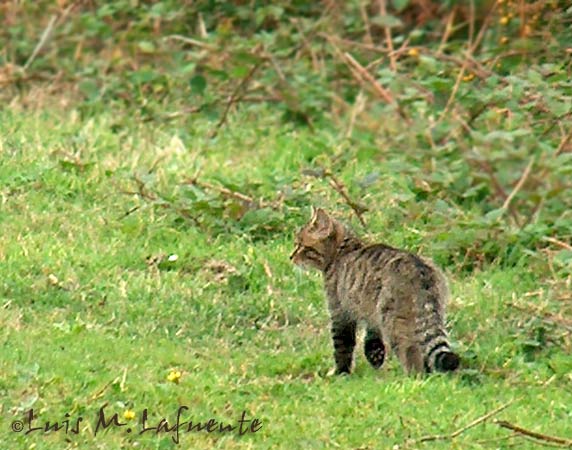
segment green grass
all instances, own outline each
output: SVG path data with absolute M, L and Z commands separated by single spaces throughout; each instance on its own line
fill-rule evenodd
M 179 404 L 190 408 L 182 417 L 196 421 L 216 420 L 235 423 L 242 411 L 263 423 L 256 434 L 181 433 L 181 448 L 403 448 L 408 440 L 431 434 L 448 434 L 509 401 L 515 401 L 496 417 L 535 431 L 571 438 L 572 368 L 570 332 L 556 323 L 544 321 L 534 308 L 553 315 L 571 310 L 563 277 L 547 272 L 543 252 L 523 252 L 511 263 L 482 263 L 467 271 L 461 248 L 443 246 L 450 223 L 433 206 L 435 200 L 398 202 L 409 176 L 379 163 L 381 153 L 365 146 L 341 170 L 341 177 L 372 209 L 367 215 L 369 237 L 436 257 L 445 267 L 453 291 L 448 313 L 451 333 L 465 365 L 457 374 L 407 378 L 392 357 L 376 373 L 358 350 L 355 373 L 342 379 L 328 375 L 332 362 L 328 318 L 319 276 L 296 269 L 288 261 L 294 230 L 305 221 L 311 203 L 325 205 L 347 220 L 351 216 L 348 207 L 325 182 L 302 176 L 301 171 L 322 158 L 330 158 L 337 152 L 326 131 L 320 136 L 279 124 L 273 115 L 241 116 L 213 141 L 203 137 L 213 123 L 198 120 L 191 126 L 129 124 L 128 113 L 123 116 L 124 129 L 116 130 L 117 115 L 99 114 L 85 119 L 76 112 L 2 112 L 0 117 L 3 130 L 0 140 L 0 340 L 0 438 L 4 448 L 133 448 L 175 448 L 170 434 L 129 434 L 118 428 L 93 436 L 96 414 L 103 405 L 108 414 L 135 411 L 134 430 L 145 407 L 154 421 L 164 416 L 173 421 Z M 200 179 L 227 182 L 270 201 L 290 188 L 294 199 L 280 204 L 277 212 L 232 219 L 233 204 L 214 196 L 206 201 L 223 202 L 218 210 L 190 211 L 201 219 L 200 227 L 182 219 L 175 206 L 185 192 L 178 184 L 200 170 Z M 409 448 L 536 448 L 536 444 L 516 437 L 489 421 L 466 431 L 453 440 L 411 444 Z M 9 431 L 11 422 L 22 417 L 32 407 L 42 421 L 62 421 L 65 414 L 85 417 L 78 435 L 59 433 L 25 435 Z M 137 190 L 132 175 L 142 176 L 164 199 L 163 206 L 129 193 Z M 351 183 L 375 169 L 381 177 L 361 192 Z M 182 371 L 179 384 L 166 380 L 172 370 Z M 452 239 L 466 216 L 453 223 Z

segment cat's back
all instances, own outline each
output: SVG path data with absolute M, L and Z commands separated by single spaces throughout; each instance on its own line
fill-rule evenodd
M 335 264 L 333 276 L 329 276 L 330 289 L 334 289 L 345 302 L 347 307 L 364 313 L 368 310 L 379 306 L 381 300 L 391 301 L 388 297 L 392 297 L 396 300 L 421 304 L 427 301 L 427 297 L 431 297 L 434 302 L 441 303 L 447 297 L 447 287 L 444 277 L 438 268 L 430 261 L 407 251 L 395 248 L 384 244 L 379 243 L 366 246 L 343 255 Z
M 340 306 L 356 318 L 365 319 L 373 315 L 378 308 L 377 304 L 382 292 L 383 287 L 388 284 L 389 268 L 393 261 L 404 252 L 384 244 L 371 244 L 347 253 L 335 260 L 330 272 L 326 274 L 326 287 L 332 298 L 337 298 Z

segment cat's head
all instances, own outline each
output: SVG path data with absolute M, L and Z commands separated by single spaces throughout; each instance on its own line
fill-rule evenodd
M 300 229 L 295 238 L 295 249 L 290 257 L 293 263 L 297 265 L 313 267 L 323 271 L 335 255 L 339 245 L 343 240 L 345 231 L 344 226 L 330 216 L 323 210 L 319 208 L 313 210 L 312 216 L 309 222 Z

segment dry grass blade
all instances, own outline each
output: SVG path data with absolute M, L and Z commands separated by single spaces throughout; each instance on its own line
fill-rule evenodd
M 163 38 L 169 40 L 174 40 L 178 41 L 210 51 L 216 51 L 218 50 L 216 46 L 195 39 L 180 35 L 170 35 Z

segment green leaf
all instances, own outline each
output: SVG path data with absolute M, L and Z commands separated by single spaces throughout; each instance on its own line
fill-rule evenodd
M 507 209 L 502 207 L 501 208 L 495 209 L 491 211 L 490 211 L 484 216 L 486 221 L 490 223 L 495 221 L 501 218 Z
M 392 4 L 395 9 L 399 12 L 400 12 L 404 9 L 409 5 L 409 0 L 392 0 Z
M 194 76 L 193 76 L 190 81 L 190 86 L 193 93 L 200 95 L 202 95 L 206 88 L 207 84 L 206 78 L 202 75 L 198 74 Z
M 566 101 L 562 101 L 555 99 L 546 99 L 547 106 L 554 115 L 558 116 L 562 116 L 566 114 L 571 111 L 572 107 L 572 102 Z

